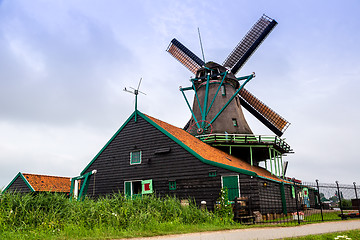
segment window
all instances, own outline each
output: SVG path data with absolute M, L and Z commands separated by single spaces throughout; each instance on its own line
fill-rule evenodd
M 176 190 L 176 181 L 169 181 L 169 190 Z
M 209 171 L 209 177 L 216 177 L 217 173 L 216 171 Z
M 130 153 L 130 162 L 131 166 L 133 164 L 141 164 L 141 151 L 134 151 Z
M 234 117 L 232 120 L 234 128 L 235 127 L 237 127 L 238 126 L 237 121 Z
M 124 192 L 126 197 L 140 196 L 144 194 L 149 194 L 153 193 L 153 188 L 152 179 L 148 180 L 144 180 L 126 181 L 124 183 Z
M 225 85 L 222 85 L 221 88 L 222 96 L 226 96 L 226 92 Z

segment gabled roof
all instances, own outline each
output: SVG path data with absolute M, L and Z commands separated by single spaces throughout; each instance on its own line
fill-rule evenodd
M 283 181 L 283 180 L 272 174 L 265 169 L 257 166 L 252 166 L 248 163 L 238 158 L 226 153 L 203 142 L 197 138 L 193 136 L 184 130 L 152 117 L 144 114 L 145 119 L 147 118 L 155 124 L 167 132 L 163 132 L 191 153 L 200 160 L 205 163 L 230 170 L 248 175 L 253 176 L 261 177 L 277 181 Z M 144 115 L 140 113 L 141 116 Z
M 248 163 L 240 159 L 230 155 L 201 141 L 184 130 L 152 117 L 137 111 L 136 114 L 137 114 L 174 141 L 201 161 L 208 164 L 244 174 L 264 178 L 275 181 L 286 182 L 272 174 L 265 169 L 257 166 L 252 166 Z M 135 114 L 135 111 L 100 151 L 88 165 L 84 169 L 81 174 L 84 174 L 90 166 L 127 124 Z
M 70 192 L 70 188 L 71 182 L 69 177 L 65 177 L 53 176 L 35 174 L 23 173 L 19 172 L 6 188 L 5 187 L 4 191 L 8 189 L 19 176 L 22 179 L 32 192 Z

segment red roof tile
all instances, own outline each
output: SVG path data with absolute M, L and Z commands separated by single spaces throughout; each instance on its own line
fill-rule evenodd
M 70 188 L 71 184 L 70 178 L 68 177 L 51 176 L 34 174 L 22 173 L 24 174 L 22 174 L 29 183 L 33 188 L 36 191 L 42 191 L 61 192 L 70 192 Z
M 253 172 L 262 177 L 268 178 L 273 180 L 287 182 L 273 175 L 265 169 L 257 166 L 252 166 L 248 163 L 240 159 L 226 153 L 203 142 L 182 129 L 174 126 L 162 121 L 147 115 L 144 115 L 147 117 L 174 137 L 180 141 L 192 150 L 203 158 L 210 161 L 245 170 Z

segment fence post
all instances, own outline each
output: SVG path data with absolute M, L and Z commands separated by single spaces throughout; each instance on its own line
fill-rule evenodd
M 343 210 L 341 199 L 341 194 L 340 193 L 338 181 L 335 181 L 337 188 L 339 200 L 340 207 L 341 213 L 341 218 L 344 219 Z
M 283 214 L 287 215 L 285 214 L 287 214 L 287 210 L 286 199 L 285 194 L 284 183 L 282 182 L 280 186 L 280 190 L 282 203 L 282 210 Z
M 356 184 L 357 183 L 353 182 L 355 192 L 355 196 L 357 201 L 356 200 L 357 204 L 359 213 L 360 215 L 360 202 L 358 198 L 356 186 Z
M 321 215 L 322 221 L 324 221 L 323 216 L 323 210 L 322 212 L 323 208 L 323 205 L 321 201 L 320 193 L 318 181 L 320 180 L 316 179 L 317 188 L 318 192 L 319 203 L 320 205 Z
M 295 182 L 293 182 L 293 184 L 295 191 L 295 195 L 296 207 L 297 215 L 298 223 L 300 226 L 300 218 L 299 214 L 298 201 L 297 193 L 296 188 Z

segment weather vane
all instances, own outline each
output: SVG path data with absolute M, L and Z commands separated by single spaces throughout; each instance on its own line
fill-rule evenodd
M 126 92 L 128 92 L 135 95 L 135 123 L 137 120 L 137 95 L 140 93 L 145 94 L 143 95 L 147 95 L 143 92 L 139 91 L 140 86 L 142 79 L 143 78 L 140 78 L 139 83 L 137 89 L 136 89 L 132 87 L 128 87 L 133 90 L 129 90 L 125 87 L 123 90 Z

